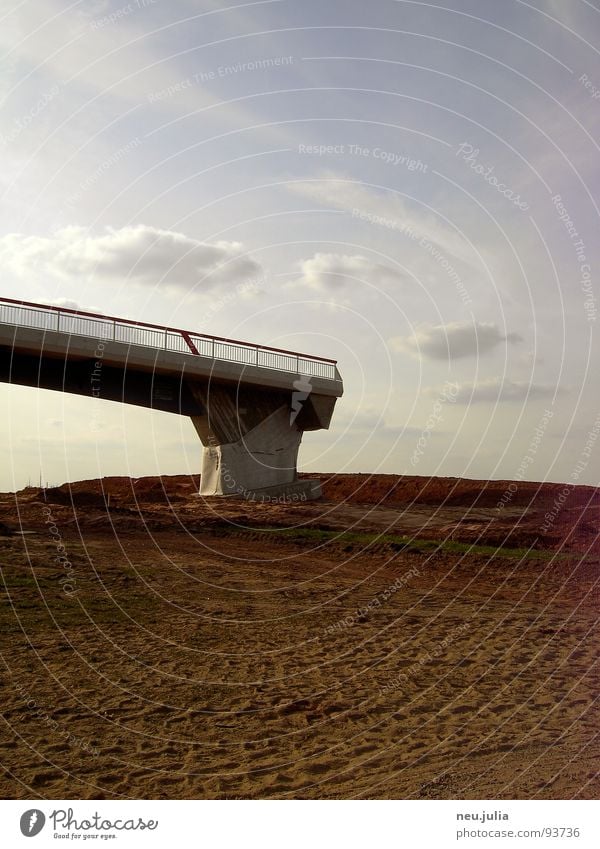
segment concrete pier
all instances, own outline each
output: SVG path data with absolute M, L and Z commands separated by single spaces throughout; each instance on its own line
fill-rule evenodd
M 298 453 L 304 430 L 328 427 L 336 398 L 318 401 L 304 390 L 264 390 L 242 386 L 211 385 L 207 386 L 197 383 L 190 388 L 205 411 L 203 416 L 192 416 L 192 420 L 204 447 L 200 492 L 204 495 L 222 495 L 241 494 L 247 497 L 256 497 L 257 491 L 268 488 L 272 496 L 278 488 L 289 494 L 295 491 L 293 485 L 296 481 L 304 499 L 318 496 L 318 489 L 298 481 L 297 472 Z M 307 395 L 294 405 L 294 395 Z M 301 377 L 295 382 L 300 385 Z

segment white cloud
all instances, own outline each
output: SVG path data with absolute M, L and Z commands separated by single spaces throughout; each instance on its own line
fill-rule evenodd
M 72 226 L 59 230 L 51 237 L 28 236 L 20 234 L 8 234 L 0 239 L 0 263 L 5 271 L 11 271 L 19 277 L 26 278 L 36 272 L 46 276 L 50 275 L 62 280 L 80 280 L 87 277 L 100 278 L 120 282 L 126 279 L 144 285 L 159 285 L 163 287 L 190 290 L 198 284 L 201 290 L 217 284 L 228 284 L 260 275 L 261 265 L 250 257 L 243 255 L 243 246 L 236 242 L 219 241 L 211 244 L 200 242 L 181 233 L 141 225 L 116 228 L 107 227 L 102 235 L 91 235 L 86 228 Z
M 65 309 L 71 309 L 73 310 L 84 309 L 77 301 L 67 298 L 55 298 L 57 299 L 48 300 L 45 302 L 53 306 L 61 307 Z M 97 308 L 88 307 L 88 311 L 98 312 Z
M 422 429 L 403 424 L 391 423 L 385 420 L 384 413 L 380 410 L 368 408 L 349 415 L 345 415 L 341 413 L 336 413 L 335 422 L 336 429 L 346 431 L 350 434 L 361 434 L 363 439 L 365 434 L 372 436 L 398 437 L 403 436 L 413 436 L 422 434 Z
M 392 191 L 381 191 L 364 186 L 351 177 L 332 171 L 323 171 L 318 180 L 302 181 L 290 183 L 288 188 L 295 193 L 309 198 L 331 208 L 343 210 L 357 218 L 361 215 L 376 216 L 384 222 L 384 226 L 392 231 L 405 232 L 413 231 L 420 238 L 424 238 L 441 248 L 443 252 L 473 265 L 476 259 L 466 240 L 440 216 L 429 210 L 422 204 L 408 202 Z
M 458 403 L 466 404 L 484 402 L 494 403 L 499 402 L 509 402 L 530 401 L 547 398 L 552 398 L 556 391 L 559 396 L 565 393 L 561 388 L 557 391 L 555 386 L 524 381 L 514 381 L 500 377 L 496 377 L 473 384 L 459 384 L 454 400 Z M 435 386 L 425 390 L 425 394 L 433 397 L 439 395 L 440 389 Z
M 450 360 L 485 354 L 504 342 L 513 343 L 523 340 L 516 332 L 504 335 L 495 323 L 477 322 L 455 322 L 444 325 L 422 325 L 410 337 L 397 337 L 390 339 L 389 344 L 395 350 L 405 352 L 435 360 Z
M 302 276 L 292 284 L 303 283 L 312 288 L 320 290 L 329 290 L 345 288 L 349 285 L 357 289 L 363 284 L 369 284 L 375 287 L 389 281 L 397 282 L 404 279 L 404 275 L 390 267 L 373 261 L 361 255 L 344 255 L 332 253 L 316 253 L 313 257 L 302 262 L 301 267 Z

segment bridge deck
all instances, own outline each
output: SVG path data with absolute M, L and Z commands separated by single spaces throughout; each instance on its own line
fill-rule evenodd
M 233 380 L 270 386 L 289 386 L 299 374 L 311 376 L 313 388 L 324 394 L 338 396 L 342 394 L 342 383 L 335 361 L 306 354 L 168 327 L 65 308 L 5 298 L 0 298 L 0 344 L 20 350 L 42 353 L 46 356 L 90 357 L 101 343 L 104 359 L 127 364 L 127 369 L 148 368 L 166 373 L 185 370 L 186 375 L 210 375 L 212 379 Z

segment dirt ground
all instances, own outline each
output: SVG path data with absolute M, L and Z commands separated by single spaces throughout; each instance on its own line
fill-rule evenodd
M 1 791 L 3 798 L 600 798 L 600 675 L 598 671 L 600 546 L 598 540 L 600 491 L 589 487 L 488 482 L 382 476 L 324 475 L 324 499 L 312 503 L 252 504 L 234 499 L 200 499 L 197 478 L 105 478 L 42 491 L 32 488 L 0 496 L 2 729 L 0 733 Z

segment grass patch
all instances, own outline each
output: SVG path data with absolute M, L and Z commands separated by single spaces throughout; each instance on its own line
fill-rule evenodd
M 29 634 L 56 628 L 56 624 L 63 628 L 91 626 L 94 622 L 101 625 L 131 624 L 128 616 L 140 623 L 149 624 L 160 615 L 160 602 L 150 593 L 141 591 L 139 586 L 130 591 L 125 587 L 109 583 L 105 590 L 99 582 L 77 572 L 74 584 L 76 591 L 72 596 L 64 592 L 60 579 L 64 577 L 64 573 L 54 571 L 50 574 L 33 574 L 29 567 L 0 566 L 0 632 L 4 635 L 19 633 L 22 627 Z
M 359 545 L 364 548 L 385 546 L 400 551 L 429 554 L 433 553 L 468 554 L 517 558 L 527 557 L 545 559 L 556 556 L 555 552 L 530 549 L 521 547 L 513 548 L 505 546 L 481 545 L 453 540 L 420 539 L 403 535 L 374 533 L 351 531 L 338 531 L 315 528 L 282 528 L 275 526 L 256 528 L 256 532 L 265 534 L 265 542 L 278 538 L 287 539 L 292 542 L 308 542 L 323 543 L 331 541 L 338 545 Z

